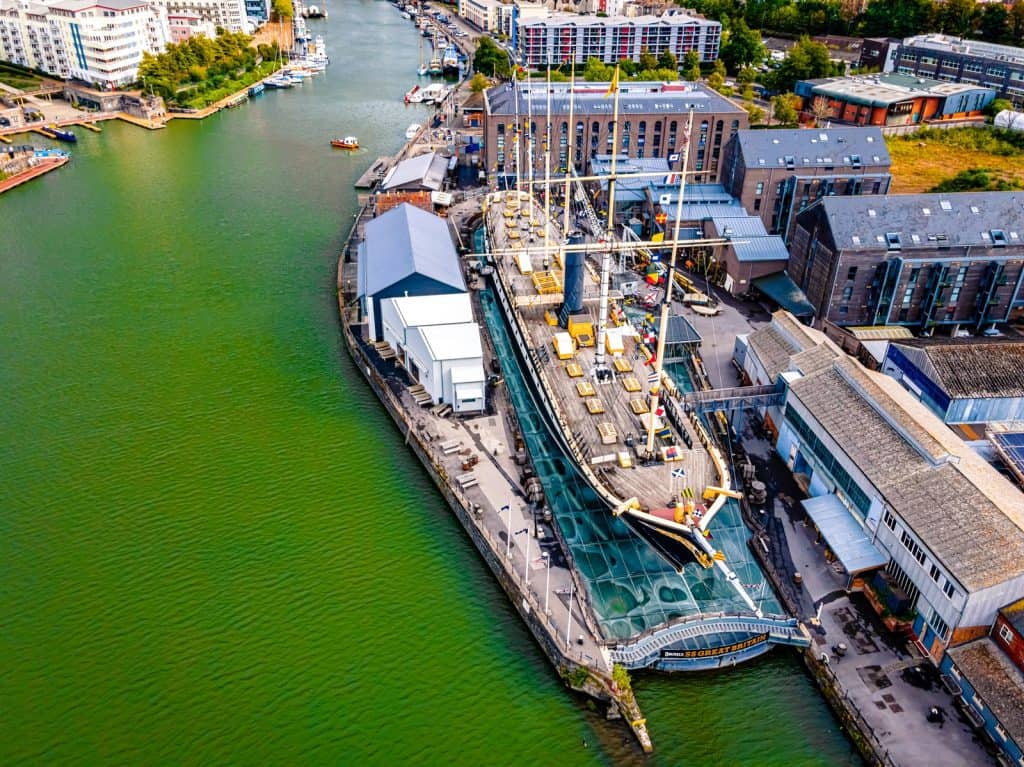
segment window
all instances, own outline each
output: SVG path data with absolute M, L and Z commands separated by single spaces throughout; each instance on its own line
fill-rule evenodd
M 949 635 L 950 630 L 948 625 L 934 609 L 934 608 L 929 609 L 930 616 L 926 617 L 928 622 L 932 628 L 942 641 L 946 641 Z
M 857 266 L 852 266 L 848 268 L 847 281 L 853 281 L 855 280 L 858 268 Z
M 924 565 L 927 559 L 925 552 L 913 539 L 905 529 L 901 534 L 901 541 L 903 545 L 921 565 Z
M 896 528 L 896 520 L 893 514 L 886 508 L 883 514 L 883 522 L 889 529 L 894 531 Z
M 939 569 L 933 564 L 930 567 L 929 574 L 931 578 L 935 583 L 939 583 L 941 574 Z
M 756 198 L 754 201 L 754 211 L 756 212 L 760 211 L 762 202 L 761 198 Z
M 763 194 L 764 190 L 764 181 L 759 181 L 756 186 L 755 194 L 759 196 Z
M 849 302 L 852 297 L 853 290 L 853 286 L 847 286 L 843 288 L 842 295 L 842 300 L 844 303 Z
M 956 589 L 952 583 L 947 579 L 943 586 L 943 591 L 950 600 L 954 599 L 957 593 Z
M 1006 732 L 1004 728 L 998 723 L 996 723 L 994 728 L 996 733 L 1002 741 L 1006 741 L 1008 737 Z
M 1001 639 L 1010 647 L 1014 641 L 1014 635 L 1011 629 L 1005 624 L 1000 624 L 998 633 Z

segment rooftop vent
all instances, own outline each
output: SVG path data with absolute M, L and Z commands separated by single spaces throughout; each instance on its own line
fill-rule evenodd
M 992 229 L 990 232 L 991 239 L 994 247 L 1006 247 L 1007 243 L 1007 238 L 1005 232 L 1000 229 Z
M 901 249 L 901 239 L 899 233 L 890 232 L 885 234 L 885 240 L 887 244 L 888 250 L 897 250 Z

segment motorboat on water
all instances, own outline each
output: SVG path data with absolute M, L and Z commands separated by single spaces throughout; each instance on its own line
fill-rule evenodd
M 278 75 L 270 78 L 264 81 L 265 86 L 268 87 L 278 89 L 290 88 L 295 84 L 290 77 Z
M 359 143 L 357 138 L 353 136 L 347 136 L 349 137 L 332 139 L 330 143 L 332 147 L 346 149 L 354 150 L 359 148 Z
M 45 128 L 46 131 L 50 133 L 58 140 L 70 143 L 77 143 L 77 136 L 71 131 L 60 129 L 54 125 L 50 125 Z
M 412 140 L 418 133 L 422 128 L 421 124 L 416 123 L 412 123 L 407 127 L 405 134 L 405 138 L 408 140 Z
M 439 83 L 432 83 L 419 91 L 420 101 L 427 104 L 440 103 L 447 95 L 448 91 L 446 87 Z
M 459 57 L 460 51 L 454 44 L 450 44 L 445 50 L 442 59 L 442 72 L 445 77 L 456 77 L 460 74 Z

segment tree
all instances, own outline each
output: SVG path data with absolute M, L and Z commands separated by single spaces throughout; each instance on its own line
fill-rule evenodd
M 721 92 L 723 90 L 724 82 L 724 77 L 719 71 L 713 71 L 707 78 L 707 85 L 714 90 Z
M 796 82 L 800 80 L 816 79 L 843 73 L 843 64 L 836 65 L 831 62 L 828 47 L 804 37 L 796 43 L 779 66 L 767 79 L 772 88 L 777 91 L 792 91 Z
M 772 115 L 774 119 L 783 124 L 790 125 L 797 123 L 798 117 L 796 106 L 798 99 L 794 94 L 788 93 L 778 95 L 772 98 L 771 102 L 772 108 Z
M 962 37 L 973 33 L 976 25 L 975 18 L 977 7 L 975 0 L 944 0 L 939 7 L 937 15 L 940 28 L 944 33 Z
M 596 58 L 588 58 L 583 73 L 583 80 L 590 82 L 606 82 L 611 80 L 614 72 L 614 68 L 606 65 Z
M 701 76 L 700 67 L 700 60 L 699 53 L 695 50 L 690 50 L 685 55 L 683 63 L 683 75 L 685 79 L 694 82 L 699 80 Z
M 508 77 L 510 73 L 508 58 L 506 52 L 499 48 L 489 36 L 481 36 L 478 41 L 477 49 L 474 55 L 473 66 L 476 71 L 492 77 Z
M 748 65 L 759 62 L 764 59 L 765 49 L 758 31 L 750 29 L 741 17 L 733 22 L 729 29 L 728 36 L 721 49 L 720 57 L 728 69 L 735 72 Z
M 819 126 L 823 120 L 833 117 L 833 108 L 828 99 L 822 96 L 817 96 L 812 100 L 810 111 L 815 120 L 815 126 Z
M 1018 0 L 1012 6 L 1009 12 L 1008 25 L 1009 41 L 1016 45 L 1018 45 L 1024 42 L 1024 0 Z
M 489 79 L 485 75 L 480 72 L 476 72 L 470 82 L 470 89 L 472 93 L 480 93 L 488 87 L 490 83 Z
M 652 70 L 657 69 L 659 65 L 658 58 L 652 54 L 647 46 L 643 46 L 639 58 L 639 70 Z
M 749 66 L 741 69 L 737 75 L 737 81 L 742 84 L 745 85 L 751 84 L 757 81 L 757 70 Z
M 291 0 L 272 0 L 272 14 L 280 21 L 291 19 L 294 14 L 293 5 Z
M 753 103 L 744 105 L 744 107 L 748 113 L 749 119 L 751 125 L 764 123 L 765 117 L 765 113 L 763 109 Z
M 1010 100 L 1003 98 L 996 98 L 986 107 L 985 112 L 987 115 L 993 117 L 1003 110 L 1013 110 L 1013 105 Z
M 860 33 L 866 36 L 880 36 L 905 37 L 923 32 L 932 27 L 936 8 L 931 0 L 872 0 L 862 16 Z
M 981 39 L 995 41 L 1007 38 L 1009 14 L 1006 7 L 998 3 L 986 3 L 978 18 L 978 35 Z
M 675 55 L 666 47 L 659 56 L 657 63 L 658 68 L 661 69 L 672 70 L 678 74 L 678 61 Z

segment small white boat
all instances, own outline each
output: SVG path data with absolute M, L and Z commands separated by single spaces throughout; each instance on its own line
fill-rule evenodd
M 418 91 L 422 96 L 422 103 L 431 104 L 437 102 L 441 102 L 447 94 L 447 90 L 445 86 L 439 83 L 433 83 Z
M 405 95 L 405 103 L 416 104 L 424 102 L 424 97 L 425 89 L 421 89 L 417 86 L 415 87 Z
M 405 133 L 405 138 L 409 140 L 413 139 L 421 129 L 421 125 L 417 123 L 410 124 Z
M 403 18 L 407 20 L 411 20 L 412 16 L 408 12 L 404 12 L 401 14 Z

